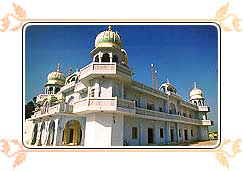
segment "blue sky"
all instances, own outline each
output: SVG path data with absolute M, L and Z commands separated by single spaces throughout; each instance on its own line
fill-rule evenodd
M 196 81 L 198 86 L 202 91 L 207 104 L 212 109 L 208 116 L 217 123 L 218 93 L 217 94 L 218 84 L 218 32 L 216 26 L 204 25 L 113 25 L 113 31 L 117 31 L 121 37 L 122 41 L 122 46 L 128 54 L 128 65 L 132 68 L 134 73 L 133 79 L 147 85 L 151 85 L 151 63 L 155 64 L 155 67 L 158 72 L 159 84 L 162 84 L 168 78 L 173 85 L 177 88 L 178 94 L 182 96 L 184 100 L 189 100 L 189 94 L 193 86 L 193 82 Z M 73 71 L 78 67 L 79 69 L 91 62 L 92 59 L 89 53 L 94 47 L 94 41 L 97 34 L 102 31 L 107 29 L 107 25 L 33 25 L 26 28 L 25 37 L 25 74 L 26 78 L 25 83 L 25 102 L 31 101 L 33 97 L 44 92 L 44 84 L 46 83 L 48 74 L 57 68 L 57 64 L 61 63 L 61 71 L 66 75 L 69 67 L 72 67 Z

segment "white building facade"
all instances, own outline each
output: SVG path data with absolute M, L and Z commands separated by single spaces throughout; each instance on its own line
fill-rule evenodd
M 122 49 L 120 36 L 109 26 L 107 30 L 98 34 L 95 41 L 95 48 L 90 53 L 93 60 L 90 64 L 72 73 L 71 68 L 66 78 L 62 72 L 59 64 L 57 70 L 49 73 L 45 87 L 45 93 L 38 95 L 36 101 L 38 105 L 33 116 L 25 121 L 25 126 L 24 141 L 27 146 L 75 146 L 98 147 L 121 146 L 141 146 L 153 144 L 161 145 L 204 140 L 208 140 L 208 126 L 212 125 L 212 121 L 207 119 L 207 114 L 209 111 L 209 107 L 205 105 L 205 101 L 201 90 L 194 83 L 194 87 L 190 93 L 190 102 L 185 101 L 178 95 L 175 87 L 168 81 L 160 86 L 159 91 L 136 81 L 132 80 L 132 71 L 128 65 L 128 57 L 126 51 Z

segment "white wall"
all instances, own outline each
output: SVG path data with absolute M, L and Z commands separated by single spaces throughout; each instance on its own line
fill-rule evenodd
M 86 123 L 85 136 L 85 140 L 84 145 L 90 147 L 104 147 L 111 146 L 112 144 L 112 133 L 113 119 L 113 115 L 111 114 L 97 113 L 93 113 L 95 114 L 90 114 L 86 115 Z M 116 121 L 118 126 L 115 126 L 114 130 L 114 134 L 121 131 L 119 130 L 120 124 L 118 123 L 122 121 L 122 118 L 117 117 L 117 121 Z M 115 134 L 114 137 L 116 140 L 115 142 L 114 140 L 114 145 L 117 145 L 118 144 L 119 136 L 116 137 Z
M 113 117 L 112 126 L 112 138 L 111 138 L 112 140 L 111 145 L 114 146 L 123 146 L 123 131 L 124 121 L 124 117 L 123 115 L 115 114 L 111 117 Z
M 125 116 L 124 119 L 124 139 L 128 144 L 133 146 L 140 145 L 147 145 L 148 143 L 148 128 L 153 128 L 153 132 L 154 136 L 153 138 L 154 144 L 167 144 L 166 139 L 168 139 L 169 143 L 171 139 L 170 136 L 170 129 L 174 129 L 174 141 L 177 141 L 181 142 L 185 141 L 184 136 L 184 130 L 186 129 L 188 132 L 188 141 L 192 141 L 199 140 L 199 134 L 198 130 L 202 131 L 205 131 L 203 126 L 203 130 L 199 129 L 198 128 L 198 126 L 185 124 L 169 122 L 162 121 L 158 121 L 140 118 Z M 132 139 L 132 127 L 137 127 L 138 129 L 138 138 L 136 139 Z M 164 137 L 160 139 L 160 128 L 164 128 Z M 181 131 L 181 137 L 179 137 L 179 128 Z M 191 137 L 191 130 L 193 130 L 193 137 Z M 168 123 L 168 128 L 166 128 L 166 123 Z M 166 129 L 168 129 L 168 133 L 167 134 Z M 177 139 L 178 136 L 178 140 Z

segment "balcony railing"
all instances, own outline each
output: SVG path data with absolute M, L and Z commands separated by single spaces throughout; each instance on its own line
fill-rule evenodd
M 114 63 L 97 63 L 93 62 L 80 70 L 80 78 L 82 79 L 90 75 L 91 74 L 120 74 L 129 77 L 131 77 L 132 73 L 131 70 L 119 64 L 112 62 Z
M 179 115 L 168 114 L 161 112 L 149 110 L 142 108 L 136 108 L 136 114 L 140 115 L 156 117 L 170 121 L 175 122 L 175 121 L 177 122 L 193 124 L 199 125 L 201 124 L 201 120 L 193 119 L 194 118 L 189 118 Z
M 201 120 L 202 124 L 202 125 L 209 126 L 213 125 L 213 121 L 211 120 Z
M 87 91 L 87 86 L 86 88 L 82 82 L 78 82 L 75 86 L 74 92 L 77 92 L 83 90 L 83 91 Z
M 194 110 L 198 110 L 198 107 L 195 105 L 189 102 L 183 101 L 181 101 L 183 106 L 189 107 L 190 108 Z
M 75 81 L 74 81 L 72 82 L 71 82 L 68 84 L 60 88 L 62 89 L 59 91 L 63 92 L 67 91 L 75 87 Z
M 51 107 L 43 108 L 41 109 L 43 110 L 34 113 L 34 117 L 38 117 L 44 115 L 49 115 L 57 113 L 72 113 L 73 111 L 73 105 L 71 105 L 67 103 L 61 103 L 56 105 L 55 105 Z
M 99 98 L 92 97 L 89 97 L 82 99 L 74 104 L 74 113 L 77 113 L 87 111 L 113 111 L 128 112 L 136 114 L 135 113 L 135 102 L 129 100 L 117 98 L 117 97 L 104 98 L 98 97 Z
M 133 81 L 132 84 L 133 87 L 139 89 L 143 91 L 146 91 L 148 93 L 153 93 L 157 94 L 166 98 L 168 98 L 168 95 L 165 93 L 161 91 L 154 89 L 151 87 L 143 84 L 136 81 Z
M 49 95 L 47 94 L 39 94 L 36 98 L 36 103 L 40 102 L 41 101 L 47 97 Z
M 198 106 L 199 111 L 205 112 L 209 112 L 210 110 L 210 108 L 206 106 Z

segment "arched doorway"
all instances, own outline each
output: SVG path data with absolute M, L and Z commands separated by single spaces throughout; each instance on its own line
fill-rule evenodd
M 53 145 L 54 141 L 55 131 L 55 122 L 52 120 L 49 125 L 48 131 L 49 133 L 48 132 L 47 146 Z
M 39 124 L 35 123 L 32 134 L 31 143 L 31 145 L 34 145 L 36 143 L 37 137 L 38 125 Z
M 62 144 L 65 145 L 80 145 L 81 143 L 82 136 L 82 132 L 81 127 L 79 121 L 75 120 L 70 120 L 72 121 L 68 121 L 65 125 L 65 127 L 63 133 Z

